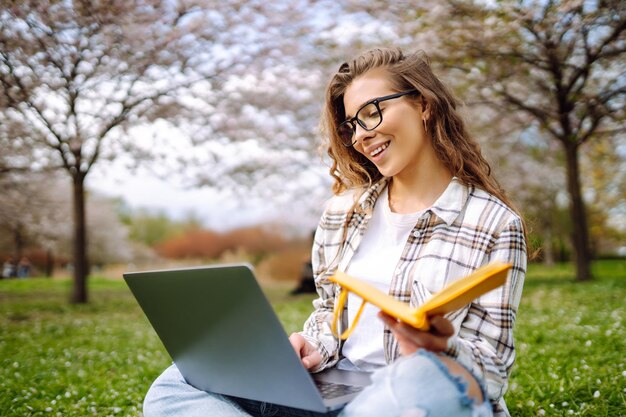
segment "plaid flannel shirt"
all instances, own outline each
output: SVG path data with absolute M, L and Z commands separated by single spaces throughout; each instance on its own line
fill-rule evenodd
M 390 280 L 389 294 L 399 300 L 418 306 L 449 283 L 494 260 L 508 262 L 513 265 L 506 284 L 499 288 L 482 296 L 466 307 L 446 316 L 454 325 L 455 335 L 449 339 L 447 354 L 456 359 L 485 381 L 488 397 L 493 405 L 496 416 L 508 416 L 502 396 L 506 392 L 507 382 L 515 357 L 513 336 L 512 332 L 521 295 L 526 268 L 527 256 L 522 223 L 519 217 L 500 200 L 480 189 L 465 185 L 455 177 L 441 196 L 420 218 L 410 233 L 401 257 Z M 315 234 L 312 257 L 313 270 L 319 298 L 313 302 L 315 310 L 305 324 L 302 334 L 322 355 L 322 363 L 312 371 L 318 371 L 333 366 L 339 360 L 341 345 L 331 331 L 334 302 L 341 289 L 327 278 L 337 270 L 345 271 L 360 242 L 369 220 L 376 200 L 389 181 L 384 178 L 362 193 L 352 190 L 330 199 Z M 387 362 L 391 364 L 399 355 L 399 346 L 389 330 L 385 329 L 382 341 Z M 356 210 L 351 210 L 357 197 Z

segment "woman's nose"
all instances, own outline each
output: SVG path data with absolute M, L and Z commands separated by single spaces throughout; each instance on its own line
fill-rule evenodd
M 354 139 L 355 143 L 362 143 L 368 139 L 375 135 L 375 134 L 374 130 L 367 130 L 357 123 L 354 135 Z

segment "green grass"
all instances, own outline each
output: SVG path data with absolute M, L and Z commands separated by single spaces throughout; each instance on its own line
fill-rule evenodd
M 598 277 L 594 282 L 572 283 L 574 273 L 571 265 L 559 265 L 550 269 L 532 264 L 529 271 L 516 326 L 516 342 L 518 350 L 518 359 L 513 371 L 509 391 L 506 397 L 512 416 L 533 416 L 537 415 L 556 416 L 580 415 L 585 416 L 624 416 L 626 412 L 626 334 L 624 330 L 626 306 L 626 261 L 604 261 L 594 264 L 593 272 Z
M 0 416 L 140 416 L 142 399 L 150 384 L 170 362 L 169 357 L 123 282 L 100 279 L 90 279 L 91 302 L 87 305 L 71 305 L 67 303 L 70 283 L 66 280 L 0 280 Z M 532 265 L 529 271 L 516 328 L 518 359 L 510 381 L 511 386 L 506 398 L 513 416 L 565 416 L 574 415 L 597 416 L 621 416 L 626 408 L 626 335 L 624 329 L 626 290 L 626 261 L 605 261 L 594 264 L 595 281 L 588 283 L 573 283 L 573 272 L 569 264 L 549 268 Z M 266 290 L 288 333 L 298 330 L 310 311 L 312 296 L 288 296 L 288 288 L 277 287 Z

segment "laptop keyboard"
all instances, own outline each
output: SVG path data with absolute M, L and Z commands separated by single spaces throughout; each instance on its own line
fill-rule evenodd
M 331 399 L 361 391 L 364 387 L 363 386 L 345 385 L 346 384 L 333 383 L 322 381 L 315 381 L 316 384 L 321 394 L 324 399 Z

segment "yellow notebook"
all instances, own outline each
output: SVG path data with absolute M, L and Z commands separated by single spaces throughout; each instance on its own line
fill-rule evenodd
M 332 328 L 333 332 L 337 335 L 337 324 L 348 296 L 348 292 L 352 292 L 362 298 L 363 300 L 351 327 L 339 337 L 346 339 L 354 329 L 365 305 L 368 301 L 386 313 L 418 329 L 429 330 L 429 316 L 447 313 L 461 308 L 480 296 L 504 284 L 506 280 L 511 264 L 496 261 L 475 270 L 472 274 L 457 280 L 436 293 L 420 307 L 414 308 L 407 303 L 399 301 L 368 284 L 339 271 L 329 278 L 333 282 L 338 283 L 342 288 L 334 313 Z

